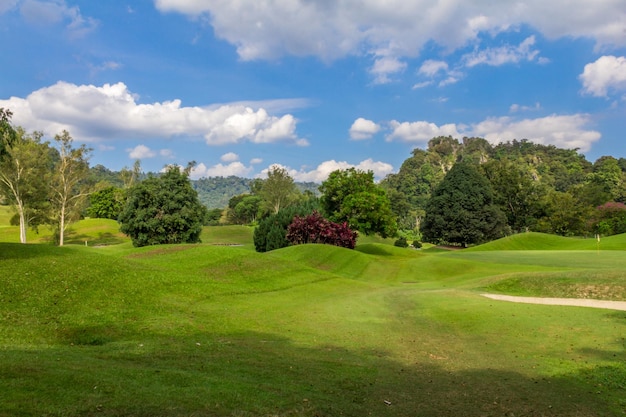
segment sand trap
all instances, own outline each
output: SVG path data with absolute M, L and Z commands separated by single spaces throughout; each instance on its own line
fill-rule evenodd
M 523 297 L 492 294 L 486 294 L 482 294 L 482 296 L 496 300 L 523 303 L 536 304 L 553 305 L 570 306 L 587 307 L 609 309 L 626 311 L 626 301 L 611 301 L 588 299 L 551 298 L 531 297 Z

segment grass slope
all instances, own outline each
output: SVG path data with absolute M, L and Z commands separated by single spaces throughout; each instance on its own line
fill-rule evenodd
M 247 247 L 224 246 L 227 230 L 222 228 L 202 244 L 134 248 L 128 243 L 103 247 L 0 244 L 0 416 L 38 415 L 55 416 L 348 416 L 505 416 L 617 416 L 626 413 L 626 312 L 499 302 L 481 297 L 478 292 L 517 279 L 519 283 L 499 290 L 519 289 L 532 278 L 540 282 L 530 290 L 538 294 L 567 284 L 545 285 L 557 276 L 573 277 L 571 282 L 594 282 L 604 274 L 590 275 L 595 269 L 614 274 L 611 289 L 625 284 L 626 261 L 619 251 L 521 250 L 494 250 L 429 253 L 374 243 L 360 244 L 356 251 L 321 245 L 306 245 L 260 254 Z M 243 238 L 247 232 L 233 230 L 233 242 Z

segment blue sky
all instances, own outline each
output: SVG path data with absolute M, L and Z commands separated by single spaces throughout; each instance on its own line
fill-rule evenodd
M 521 138 L 565 148 L 579 148 L 591 162 L 603 155 L 626 156 L 626 7 L 621 0 L 576 0 L 520 0 L 515 2 L 478 0 L 189 0 L 0 0 L 0 107 L 12 109 L 14 125 L 44 132 L 49 139 L 66 128 L 77 142 L 93 147 L 91 162 L 117 171 L 140 158 L 145 171 L 160 171 L 165 165 L 198 162 L 192 177 L 228 175 L 259 177 L 274 163 L 287 168 L 296 180 L 322 182 L 331 170 L 353 166 L 375 172 L 377 179 L 397 170 L 415 147 L 425 148 L 432 136 L 481 136 L 493 143 Z

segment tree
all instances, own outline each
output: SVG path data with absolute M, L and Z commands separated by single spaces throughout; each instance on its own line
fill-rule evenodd
M 506 216 L 508 225 L 513 231 L 520 232 L 533 228 L 541 211 L 540 203 L 545 192 L 544 187 L 539 182 L 534 180 L 526 165 L 522 163 L 516 163 L 507 159 L 490 160 L 481 166 L 494 191 L 494 200 Z
M 285 207 L 296 200 L 299 193 L 292 177 L 288 174 L 287 170 L 277 165 L 273 165 L 269 170 L 267 179 L 253 185 L 253 190 L 258 196 L 262 198 L 269 212 L 276 214 L 280 209 Z
M 326 181 L 321 184 L 320 191 L 322 192 L 321 203 L 324 212 L 329 220 L 339 223 L 347 222 L 351 229 L 359 231 L 367 235 L 376 233 L 384 237 L 394 236 L 397 231 L 396 217 L 391 209 L 391 203 L 383 188 L 375 184 L 372 171 L 365 172 L 354 168 L 343 170 L 337 170 L 331 173 Z
M 269 216 L 261 220 L 254 231 L 253 237 L 255 248 L 257 252 L 265 252 L 289 246 L 289 242 L 286 238 L 288 226 L 292 223 L 295 216 L 306 216 L 319 209 L 319 201 L 316 199 L 311 199 L 282 209 L 277 213 Z
M 243 194 L 231 198 L 229 201 L 228 220 L 230 223 L 237 224 L 248 224 L 254 222 L 256 219 L 262 203 L 261 197 L 255 195 Z
M 286 238 L 292 245 L 312 243 L 332 245 L 352 249 L 356 246 L 357 233 L 349 229 L 347 223 L 340 224 L 332 222 L 324 218 L 316 210 L 308 216 L 295 216 L 291 224 L 288 226 Z
M 189 180 L 189 170 L 181 170 L 176 166 L 169 166 L 162 176 L 151 176 L 130 188 L 127 202 L 118 219 L 121 225 L 120 230 L 131 238 L 133 245 L 137 247 L 151 245 L 185 243 L 199 243 L 203 223 L 207 215 L 207 209 L 199 202 L 198 197 Z
M 73 148 L 73 139 L 65 129 L 61 134 L 57 134 L 54 139 L 58 146 L 58 160 L 54 168 L 51 184 L 53 216 L 51 220 L 59 246 L 63 246 L 65 232 L 70 223 L 78 220 L 87 202 L 87 198 L 91 191 L 91 185 L 85 181 L 89 172 L 88 160 L 91 149 L 87 148 L 84 144 L 77 148 Z
M 482 175 L 476 166 L 467 162 L 460 162 L 455 164 L 435 190 L 426 207 L 426 213 L 421 230 L 424 240 L 435 243 L 459 244 L 465 247 L 470 244 L 481 243 L 504 236 L 506 229 L 506 219 L 504 215 L 494 202 L 493 192 L 488 180 Z
M 608 202 L 596 208 L 595 214 L 593 220 L 595 232 L 604 235 L 609 235 L 626 233 L 626 204 L 615 202 Z
M 6 155 L 9 149 L 12 145 L 17 139 L 17 132 L 13 127 L 11 123 L 11 119 L 13 114 L 9 109 L 0 108 L 0 158 Z
M 18 128 L 11 146 L 7 148 L 4 155 L 0 157 L 0 189 L 17 212 L 21 243 L 26 243 L 26 231 L 29 226 L 36 229 L 38 225 L 44 223 L 47 217 L 46 211 L 48 207 L 50 171 L 50 156 L 48 143 L 41 143 L 42 134 L 37 132 L 29 136 L 23 130 Z
M 97 218 L 112 219 L 116 221 L 124 206 L 125 200 L 125 195 L 124 190 L 113 186 L 109 186 L 93 193 L 90 196 L 90 205 L 87 212 L 90 217 Z

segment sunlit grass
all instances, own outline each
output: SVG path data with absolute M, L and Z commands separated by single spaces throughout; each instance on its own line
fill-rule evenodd
M 560 290 L 565 297 L 592 285 L 602 288 L 602 298 L 620 297 L 626 284 L 626 258 L 620 250 L 508 250 L 432 252 L 398 248 L 378 242 L 360 243 L 356 250 L 318 245 L 304 245 L 261 254 L 250 249 L 250 229 L 205 228 L 202 244 L 134 248 L 129 244 L 81 245 L 78 236 L 94 239 L 114 225 L 89 221 L 77 229 L 77 243 L 61 248 L 45 245 L 0 244 L 0 415 L 97 416 L 368 416 L 528 415 L 619 416 L 625 412 L 626 312 L 500 302 L 479 296 L 486 289 L 513 294 L 550 295 Z M 546 243 L 539 235 L 535 248 Z

